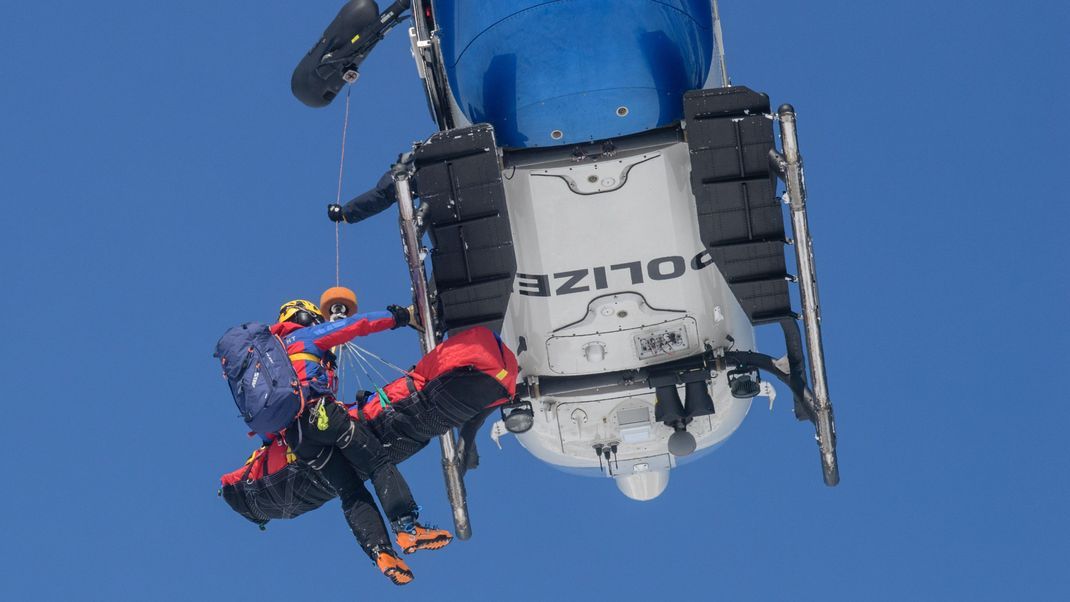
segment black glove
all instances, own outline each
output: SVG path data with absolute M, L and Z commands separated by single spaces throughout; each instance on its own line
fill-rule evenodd
M 333 222 L 340 222 L 344 221 L 344 217 L 343 213 L 342 206 L 338 204 L 329 204 L 327 210 L 328 218 Z
M 393 316 L 395 323 L 392 329 L 400 328 L 409 325 L 411 320 L 411 314 L 410 309 L 396 305 L 390 305 L 386 308 Z

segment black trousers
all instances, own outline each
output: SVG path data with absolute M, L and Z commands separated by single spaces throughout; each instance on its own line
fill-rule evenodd
M 384 414 L 369 424 L 378 439 L 386 448 L 391 460 L 396 464 L 410 457 L 422 449 L 432 438 L 444 434 L 451 428 L 460 427 L 483 412 L 486 407 L 508 395 L 504 386 L 492 377 L 469 367 L 452 370 L 430 381 L 419 391 L 392 404 Z
M 351 419 L 344 406 L 329 401 L 323 404 L 327 423 L 322 422 L 315 406 L 310 407 L 287 428 L 287 442 L 297 457 L 319 472 L 339 494 L 344 515 L 359 544 L 371 557 L 376 547 L 391 545 L 383 519 L 363 481 L 370 477 L 384 511 L 392 524 L 416 516 L 417 508 L 408 485 L 380 442 L 364 425 Z

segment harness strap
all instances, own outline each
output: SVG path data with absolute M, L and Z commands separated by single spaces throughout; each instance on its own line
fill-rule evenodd
M 254 467 L 256 462 L 266 451 L 267 447 L 263 446 L 254 452 L 247 463 L 248 466 L 242 475 L 240 481 L 247 481 L 250 474 Z

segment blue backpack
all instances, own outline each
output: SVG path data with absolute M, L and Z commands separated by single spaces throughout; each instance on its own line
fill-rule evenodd
M 246 323 L 228 330 L 218 341 L 214 356 L 221 359 L 224 374 L 240 413 L 251 430 L 262 435 L 274 433 L 286 427 L 302 411 L 304 402 L 299 380 L 280 339 L 271 333 L 268 326 L 258 323 Z

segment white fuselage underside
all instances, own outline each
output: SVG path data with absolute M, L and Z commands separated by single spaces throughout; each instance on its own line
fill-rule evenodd
M 517 263 L 517 276 L 502 332 L 505 343 L 518 350 L 522 377 L 567 377 L 635 369 L 697 355 L 708 349 L 754 350 L 753 326 L 701 243 L 689 175 L 690 159 L 686 142 L 674 142 L 625 152 L 594 162 L 574 162 L 570 158 L 506 168 L 504 180 Z M 533 455 L 556 466 L 588 474 L 621 477 L 664 471 L 663 482 L 678 459 L 667 452 L 667 440 L 673 429 L 654 421 L 655 394 L 651 389 L 615 387 L 573 395 L 544 396 L 533 400 L 535 427 L 518 438 Z M 710 390 L 717 413 L 695 419 L 687 429 L 696 437 L 698 451 L 708 450 L 731 435 L 746 416 L 751 400 L 732 398 L 724 375 L 715 373 Z M 617 444 L 616 460 L 608 466 L 594 453 L 595 445 Z

